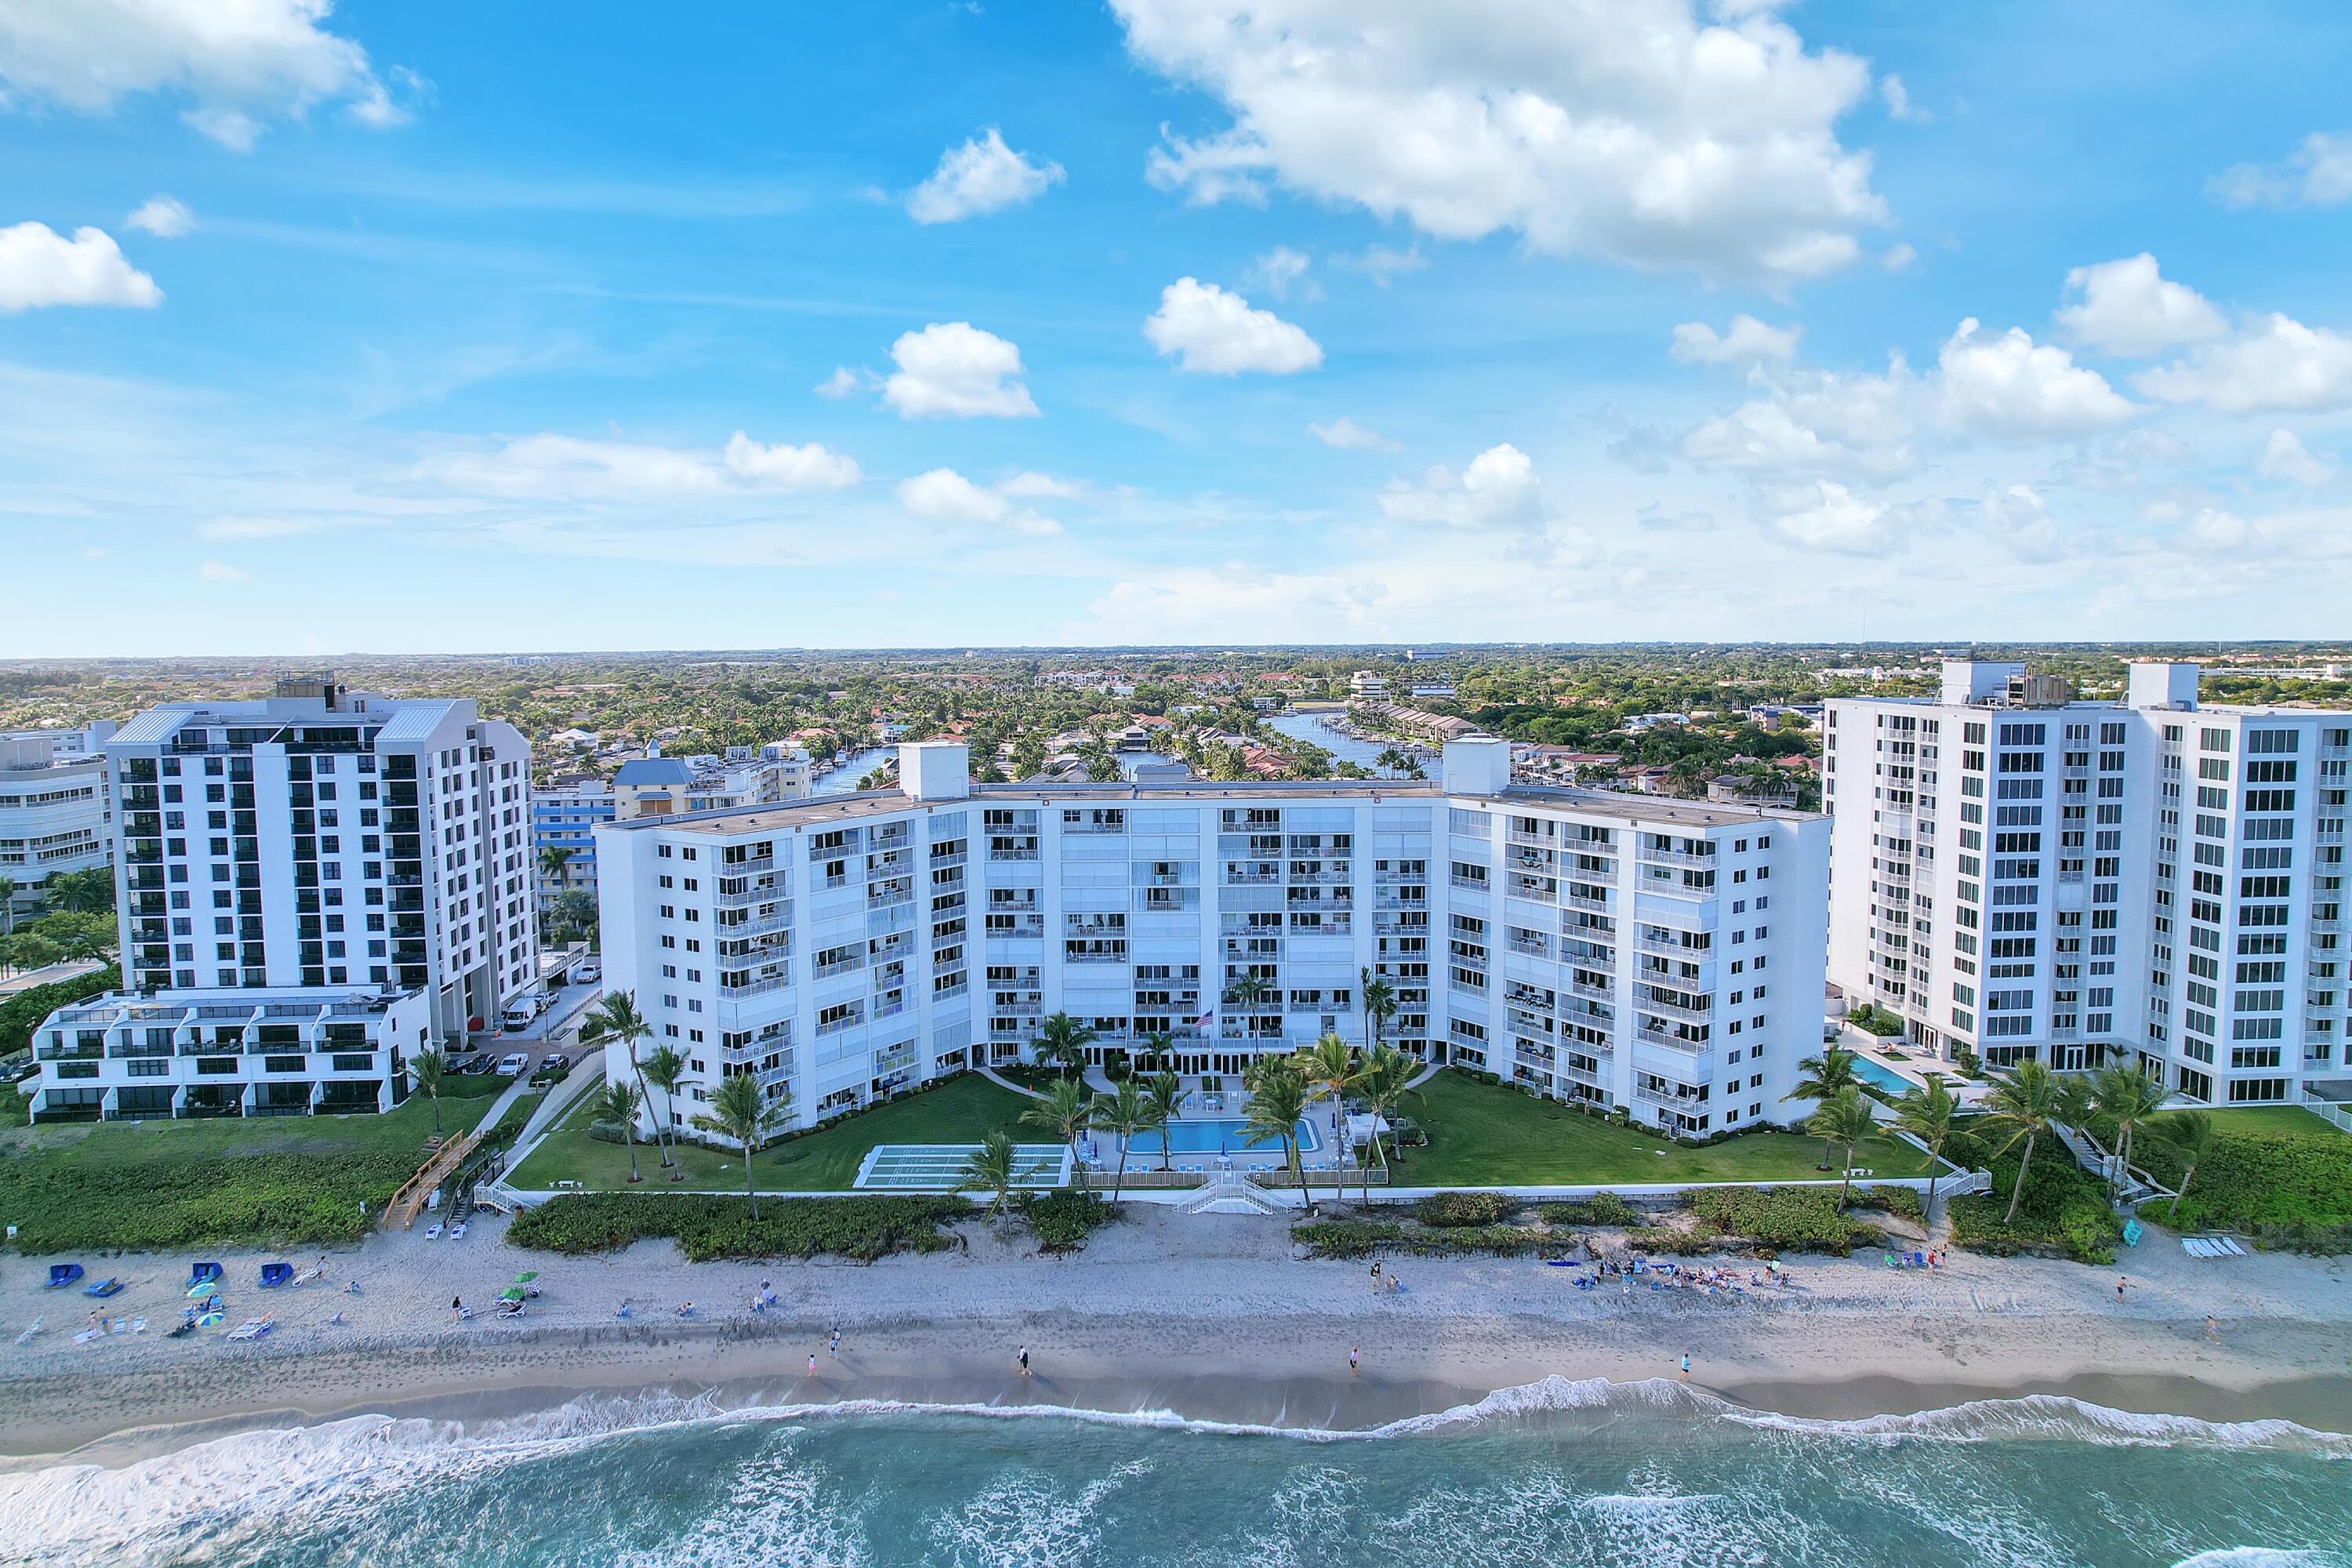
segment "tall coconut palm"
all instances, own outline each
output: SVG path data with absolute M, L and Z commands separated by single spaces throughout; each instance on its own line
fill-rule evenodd
M 1302 1077 L 1315 1091 L 1315 1097 L 1342 1100 L 1357 1072 L 1354 1050 L 1337 1033 L 1320 1036 L 1313 1046 L 1299 1052 L 1297 1057 Z
M 1086 1063 L 1086 1050 L 1097 1037 L 1094 1030 L 1078 1023 L 1066 1012 L 1058 1011 L 1042 1020 L 1033 1049 L 1035 1056 L 1055 1067 L 1067 1078 L 1083 1072 Z
M 1244 1077 L 1251 1097 L 1244 1122 L 1245 1142 L 1252 1144 L 1279 1139 L 1297 1183 L 1305 1211 L 1310 1217 L 1316 1213 L 1298 1153 L 1297 1125 L 1305 1110 L 1308 1096 L 1307 1083 L 1295 1059 L 1286 1058 L 1261 1058 Z
M 101 868 L 93 869 L 58 873 L 50 879 L 48 889 L 52 902 L 60 910 L 78 912 L 96 912 L 109 909 L 115 903 L 111 875 Z
M 1118 1084 L 1113 1094 L 1097 1096 L 1092 1105 L 1092 1123 L 1117 1135 L 1119 1141 L 1119 1160 L 1115 1177 L 1112 1202 L 1118 1202 L 1122 1190 L 1129 1139 L 1152 1126 L 1152 1104 L 1130 1076 Z
M 2210 1150 L 2215 1131 L 2213 1117 L 2202 1110 L 2182 1109 L 2149 1122 L 2149 1131 L 2171 1147 L 2182 1159 L 2184 1169 L 2168 1213 L 2168 1220 L 2175 1215 L 2197 1167 Z
M 1368 966 L 1360 974 L 1360 995 L 1366 1020 L 1365 1039 L 1368 1047 L 1376 1047 L 1381 1042 L 1382 1027 L 1398 1011 L 1395 990 L 1386 979 L 1374 975 Z
M 1870 1136 L 1875 1128 L 1869 1110 L 1858 1089 L 1848 1089 L 1822 1102 L 1808 1121 L 1807 1130 L 1845 1149 L 1838 1211 L 1843 1212 L 1849 1197 L 1854 1145 Z
M 1011 1136 L 1001 1130 L 987 1133 L 979 1148 L 968 1158 L 961 1174 L 958 1191 L 977 1190 L 989 1192 L 992 1196 L 985 1215 L 992 1220 L 997 1218 L 1010 1204 L 1016 1171 L 1016 1152 Z
M 677 1127 L 676 1099 L 686 1070 L 686 1060 L 677 1049 L 665 1043 L 646 1057 L 641 1070 L 646 1080 L 663 1094 L 662 1110 L 656 1121 L 657 1138 L 667 1141 L 660 1163 L 671 1170 L 671 1181 L 683 1181 L 684 1173 L 676 1158 Z
M 548 844 L 540 848 L 537 858 L 538 868 L 551 881 L 561 885 L 564 880 L 574 852 L 572 848 L 558 844 Z
M 790 1089 L 782 1086 L 778 1099 L 770 1100 L 755 1076 L 748 1070 L 725 1074 L 709 1098 L 709 1112 L 693 1117 L 691 1124 L 702 1131 L 738 1142 L 742 1151 L 751 1217 L 756 1222 L 759 1214 L 752 1173 L 752 1157 L 777 1124 L 790 1112 Z
M 1227 990 L 1227 999 L 1243 1017 L 1250 1017 L 1268 993 L 1267 983 L 1254 971 L 1245 971 Z
M 1184 1092 L 1175 1072 L 1163 1070 L 1146 1081 L 1143 1089 L 1152 1118 L 1151 1125 L 1162 1134 L 1162 1172 L 1172 1169 L 1172 1138 L 1169 1130 L 1179 1115 Z
M 1374 1160 L 1386 1163 L 1379 1131 L 1407 1093 L 1418 1064 L 1393 1047 L 1383 1044 L 1373 1047 L 1358 1073 L 1353 1089 L 1371 1116 L 1371 1149 L 1362 1171 L 1365 1202 L 1370 1203 L 1370 1178 Z
M 627 1181 L 634 1185 L 641 1181 L 635 1152 L 635 1120 L 641 1101 L 639 1090 L 634 1083 L 608 1083 L 597 1101 L 597 1114 L 600 1120 L 620 1124 L 628 1152 L 630 1173 Z
M 2093 1110 L 2115 1124 L 2121 1176 L 2128 1180 L 2136 1132 L 2153 1120 L 2175 1092 L 2164 1087 L 2161 1080 L 2143 1068 L 2116 1066 L 2099 1071 L 2089 1089 Z
M 1952 1131 L 1958 1104 L 1939 1075 L 1929 1077 L 1925 1087 L 1909 1089 L 1896 1105 L 1897 1124 L 1926 1144 L 1931 1155 L 1930 1180 L 1925 1215 L 1929 1224 L 1933 1222 L 1937 1175 L 1943 1146 Z
M 623 1051 L 635 1079 L 640 1104 L 650 1106 L 650 1097 L 637 1049 L 641 1042 L 653 1037 L 653 1028 L 635 1006 L 633 991 L 608 992 L 583 1016 L 576 1035 L 583 1048 L 600 1046 Z
M 2022 1141 L 2025 1150 L 2004 1222 L 2012 1221 L 2019 1208 L 2038 1141 L 2064 1124 L 2071 1097 L 2062 1081 L 2040 1060 L 2029 1058 L 1998 1078 L 1986 1101 L 1987 1123 L 2011 1134 L 1997 1152 L 2004 1153 Z
M 450 1065 L 446 1054 L 436 1047 L 418 1051 L 410 1060 L 411 1075 L 418 1089 L 427 1095 L 431 1102 L 435 1134 L 438 1136 L 442 1131 L 439 1100 Z
M 1790 1092 L 1790 1098 L 1809 1100 L 1822 1105 L 1848 1089 L 1859 1089 L 1859 1079 L 1854 1068 L 1855 1053 L 1832 1045 L 1817 1057 L 1802 1059 L 1798 1065 L 1801 1077 Z M 1826 1141 L 1822 1169 L 1829 1167 L 1831 1150 Z
M 1020 1118 L 1023 1123 L 1053 1129 L 1076 1156 L 1078 1137 L 1087 1129 L 1094 1116 L 1094 1106 L 1082 1083 L 1069 1078 L 1055 1081 L 1037 1101 L 1024 1109 Z
M 1142 1042 L 1142 1053 L 1155 1064 L 1155 1070 L 1168 1071 L 1170 1058 L 1172 1053 L 1174 1039 L 1173 1032 L 1157 1031 L 1146 1034 Z

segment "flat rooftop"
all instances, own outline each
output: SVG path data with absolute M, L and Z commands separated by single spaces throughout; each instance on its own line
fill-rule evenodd
M 1218 803 L 1261 805 L 1328 801 L 1366 802 L 1456 798 L 1491 807 L 1528 806 L 1581 811 L 1666 826 L 1698 828 L 1815 820 L 1818 815 L 1784 808 L 1679 800 L 1613 791 L 1513 785 L 1498 796 L 1451 796 L 1434 781 L 1339 780 L 1244 784 L 1133 782 L 1038 786 L 1014 784 L 978 785 L 963 799 L 916 802 L 898 790 L 873 791 L 824 799 L 635 818 L 598 826 L 628 830 L 666 828 L 725 836 L 811 828 L 925 807 L 953 809 L 976 802 L 985 805 L 1085 805 Z

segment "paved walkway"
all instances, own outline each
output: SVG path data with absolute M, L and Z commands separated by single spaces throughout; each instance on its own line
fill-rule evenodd
M 104 966 L 100 960 L 81 960 L 57 963 L 12 974 L 9 978 L 0 981 L 0 994 L 7 994 L 64 981 L 92 973 Z
M 1013 1092 L 1029 1097 L 1042 1100 L 1045 1097 L 1037 1091 L 1027 1088 L 1003 1076 L 992 1066 L 983 1064 L 978 1069 L 988 1080 Z

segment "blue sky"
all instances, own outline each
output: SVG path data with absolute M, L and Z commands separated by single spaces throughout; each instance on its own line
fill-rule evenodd
M 346 0 L 0 0 L 0 656 L 1054 643 L 2337 636 L 2352 542 L 2352 15 L 2336 5 L 1769 4 L 1769 0 L 1308 0 L 556 7 Z

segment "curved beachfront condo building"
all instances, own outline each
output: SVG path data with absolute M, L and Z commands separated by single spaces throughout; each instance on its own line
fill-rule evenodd
M 1327 1033 L 1363 1040 L 1362 976 L 1385 978 L 1398 1004 L 1381 1036 L 1423 1057 L 1487 1069 L 1552 1096 L 1627 1107 L 1641 1122 L 1693 1136 L 1780 1119 L 1798 1060 L 1820 1047 L 1829 821 L 1799 812 L 1510 784 L 1507 741 L 1477 737 L 1445 746 L 1442 781 L 971 785 L 964 746 L 932 741 L 901 748 L 900 788 L 824 800 L 625 821 L 596 828 L 606 987 L 633 993 L 656 1036 L 688 1059 L 680 1122 L 727 1073 L 755 1073 L 797 1127 L 965 1068 L 1027 1060 L 1042 1017 L 1063 1011 L 1096 1031 L 1095 1059 L 1123 1051 L 1148 1067 L 1152 1036 L 1172 1036 L 1164 1064 L 1185 1075 L 1237 1074 L 1255 1057 L 1293 1050 Z

